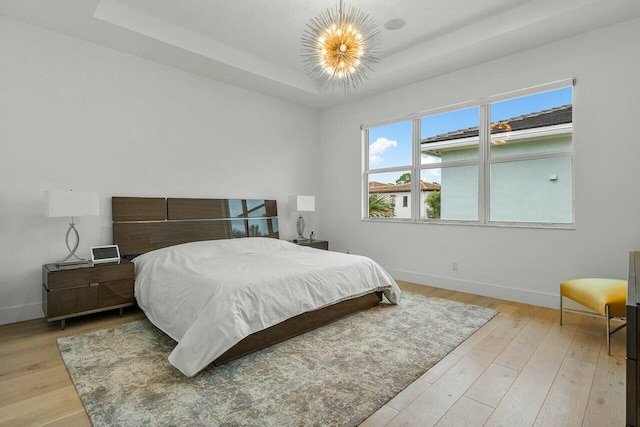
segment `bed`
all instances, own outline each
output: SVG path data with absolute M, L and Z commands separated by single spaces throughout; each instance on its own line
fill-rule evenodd
M 122 256 L 132 258 L 136 268 L 135 298 L 151 322 L 178 343 L 169 357 L 170 362 L 187 376 L 192 376 L 211 363 L 220 364 L 287 339 L 323 325 L 349 314 L 375 306 L 385 297 L 390 302 L 397 303 L 401 293 L 395 282 L 381 267 L 369 258 L 303 247 L 279 239 L 276 201 L 271 200 L 153 198 L 113 197 L 113 243 L 118 244 Z

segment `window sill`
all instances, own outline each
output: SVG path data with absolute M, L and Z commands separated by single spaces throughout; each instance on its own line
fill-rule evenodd
M 549 229 L 562 230 L 575 230 L 576 228 L 574 223 L 569 224 L 541 223 L 524 223 L 498 222 L 482 223 L 475 221 L 467 221 L 449 220 L 451 221 L 425 220 L 402 219 L 394 218 L 362 218 L 361 222 L 382 223 L 422 224 L 438 225 L 457 226 L 488 227 L 503 228 Z

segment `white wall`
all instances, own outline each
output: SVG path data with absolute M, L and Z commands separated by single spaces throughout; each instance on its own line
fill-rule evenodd
M 296 213 L 289 212 L 288 196 L 292 194 L 320 194 L 319 165 L 311 160 L 320 157 L 319 115 L 317 111 L 217 82 L 96 45 L 0 17 L 0 324 L 43 316 L 41 309 L 41 265 L 62 258 L 67 252 L 64 242 L 68 219 L 62 218 L 44 218 L 42 192 L 51 189 L 85 189 L 99 191 L 101 198 L 101 216 L 76 219 L 81 239 L 79 255 L 88 256 L 88 247 L 112 242 L 110 197 L 114 195 L 252 198 L 275 198 L 279 201 L 281 238 L 295 238 Z M 318 226 L 317 213 L 306 214 L 307 230 L 314 230 L 318 238 L 325 237 Z
M 106 48 L 0 17 L 0 324 L 41 316 L 41 264 L 64 257 L 67 220 L 43 217 L 42 192 L 48 189 L 89 189 L 101 192 L 101 216 L 76 219 L 81 236 L 80 255 L 88 255 L 89 246 L 111 243 L 110 200 L 111 195 L 274 198 L 279 201 L 281 237 L 294 238 L 296 214 L 287 210 L 289 194 L 316 194 L 318 212 L 305 215 L 308 230 L 329 241 L 333 249 L 371 255 L 399 279 L 545 305 L 556 305 L 559 281 L 582 276 L 626 277 L 628 250 L 639 249 L 640 121 L 637 42 L 640 20 L 631 21 L 433 79 L 319 113 L 303 107 L 207 79 Z M 566 78 L 577 77 L 574 111 L 576 230 L 548 230 L 420 224 L 381 224 L 360 221 L 360 124 Z M 459 265 L 459 271 L 450 270 L 454 259 Z
M 323 141 L 322 203 L 319 207 L 322 228 L 333 249 L 368 255 L 377 260 L 397 278 L 457 290 L 550 306 L 558 306 L 558 283 L 569 278 L 594 276 L 627 278 L 628 251 L 640 249 L 640 86 L 638 78 L 640 58 L 637 54 L 640 20 L 633 20 L 435 78 L 349 104 L 325 110 L 322 115 Z M 578 78 L 574 99 L 575 191 L 576 230 L 529 229 L 425 224 L 374 223 L 361 221 L 360 125 L 553 81 L 572 77 Z M 452 271 L 453 260 L 458 262 L 459 271 Z

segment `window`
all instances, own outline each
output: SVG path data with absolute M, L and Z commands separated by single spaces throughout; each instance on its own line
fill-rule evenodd
M 489 221 L 501 221 L 557 223 L 573 223 L 572 171 L 572 88 L 566 88 L 553 91 L 535 94 L 490 104 L 491 130 L 488 164 L 490 196 Z
M 478 186 L 479 140 L 478 136 L 479 106 L 444 113 L 431 115 L 420 118 L 420 153 L 421 157 L 420 174 L 421 183 L 431 183 L 439 186 L 433 195 L 425 192 L 423 202 L 428 209 L 422 209 L 420 218 L 448 220 L 478 220 Z M 437 215 L 433 202 L 437 196 L 439 208 Z
M 435 110 L 417 115 L 410 120 L 388 123 L 375 127 L 363 127 L 363 142 L 366 140 L 363 177 L 365 200 L 363 217 L 368 218 L 434 222 L 459 222 L 483 224 L 511 224 L 561 226 L 573 223 L 573 153 L 572 80 L 559 82 L 488 98 L 482 102 L 471 102 Z M 394 198 L 402 196 L 402 206 L 396 205 Z
M 413 121 L 404 121 L 372 128 L 365 130 L 367 145 L 367 164 L 370 169 L 366 175 L 365 181 L 367 198 L 366 216 L 372 218 L 386 218 L 411 219 L 410 199 L 411 195 L 411 177 L 413 150 Z M 396 204 L 396 197 L 402 197 L 402 205 Z

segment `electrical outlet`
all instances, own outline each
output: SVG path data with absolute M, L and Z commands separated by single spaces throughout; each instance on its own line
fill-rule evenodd
M 458 271 L 458 261 L 453 261 L 452 266 L 452 271 Z

